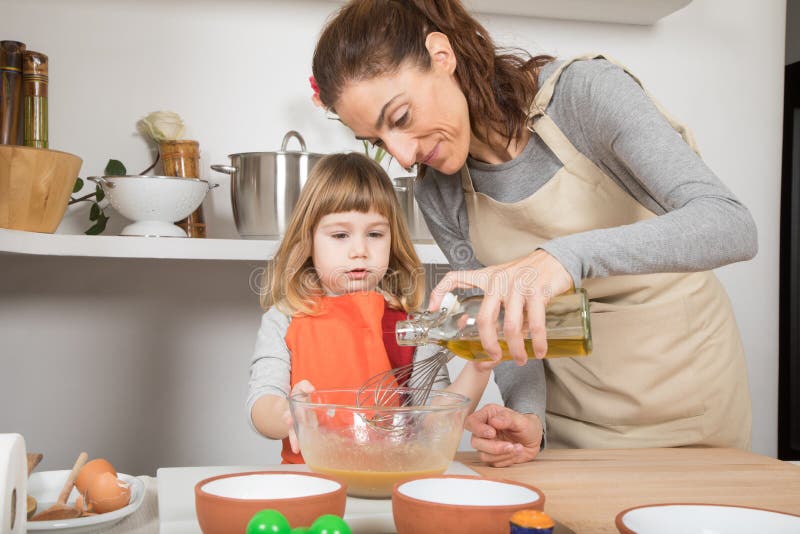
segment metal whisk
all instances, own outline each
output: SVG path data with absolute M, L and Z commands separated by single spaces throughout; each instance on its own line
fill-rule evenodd
M 357 405 L 376 408 L 426 406 L 432 390 L 441 371 L 455 355 L 443 347 L 431 356 L 375 375 L 366 380 L 359 389 L 357 397 Z M 405 423 L 406 419 L 402 417 L 395 419 L 395 414 L 384 412 L 365 417 L 365 421 L 374 428 L 389 431 L 396 431 L 402 429 Z

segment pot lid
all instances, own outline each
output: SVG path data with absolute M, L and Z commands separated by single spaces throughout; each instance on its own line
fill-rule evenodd
M 279 154 L 302 155 L 306 155 L 314 157 L 321 157 L 325 154 L 314 153 L 308 152 L 306 144 L 304 139 L 300 133 L 294 130 L 290 130 L 285 135 L 282 141 L 280 150 L 276 151 L 254 152 L 256 151 L 230 154 L 229 157 L 238 156 L 260 155 L 269 154 Z M 287 145 L 292 138 L 297 139 L 300 144 L 300 150 L 298 151 L 287 150 Z

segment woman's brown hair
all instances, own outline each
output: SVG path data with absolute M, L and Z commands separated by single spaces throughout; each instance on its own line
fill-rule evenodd
M 321 101 L 329 108 L 333 108 L 346 84 L 351 81 L 369 80 L 377 76 L 394 72 L 401 64 L 408 62 L 424 70 L 431 68 L 430 56 L 425 44 L 427 34 L 439 31 L 448 37 L 458 62 L 455 73 L 468 102 L 471 130 L 481 141 L 488 142 L 488 133 L 493 130 L 501 134 L 509 141 L 520 136 L 526 125 L 526 112 L 538 89 L 538 69 L 553 59 L 549 56 L 531 57 L 527 52 L 498 49 L 483 26 L 466 11 L 459 0 L 350 0 L 325 26 L 315 49 L 312 68 Z
M 409 311 L 419 308 L 424 297 L 424 272 L 412 242 L 391 181 L 382 167 L 364 155 L 351 153 L 326 155 L 314 165 L 302 190 L 293 212 L 284 237 L 273 259 L 267 266 L 267 285 L 261 296 L 261 304 L 265 309 L 273 305 L 288 315 L 317 313 L 316 300 L 325 293 L 313 265 L 312 258 L 314 232 L 321 219 L 328 214 L 355 211 L 366 213 L 372 210 L 387 218 L 391 236 L 389 267 L 378 287 L 393 307 Z

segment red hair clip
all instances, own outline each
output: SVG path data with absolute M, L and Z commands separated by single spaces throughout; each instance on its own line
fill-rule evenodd
M 312 89 L 313 90 L 312 101 L 316 106 L 325 109 L 325 107 L 320 98 L 319 92 L 319 88 L 313 75 L 308 78 L 308 79 Z

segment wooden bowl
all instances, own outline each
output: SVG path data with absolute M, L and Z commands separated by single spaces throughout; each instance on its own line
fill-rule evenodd
M 392 496 L 392 508 L 397 534 L 459 534 L 467 531 L 484 534 L 507 534 L 509 530 L 509 520 L 516 511 L 530 509 L 544 511 L 545 496 L 538 488 L 518 482 L 469 476 L 443 476 L 425 477 L 396 484 Z
M 196 514 L 203 534 L 225 534 L 233 532 L 245 532 L 248 523 L 255 513 L 264 509 L 274 509 L 282 513 L 293 527 L 310 526 L 316 518 L 324 514 L 344 515 L 346 499 L 346 486 L 332 477 L 314 473 L 279 471 L 236 473 L 206 478 L 195 485 L 195 498 Z
M 12 229 L 48 233 L 53 233 L 60 223 L 65 211 L 82 163 L 82 159 L 72 154 L 53 150 L 10 145 L 0 145 L 0 227 Z

